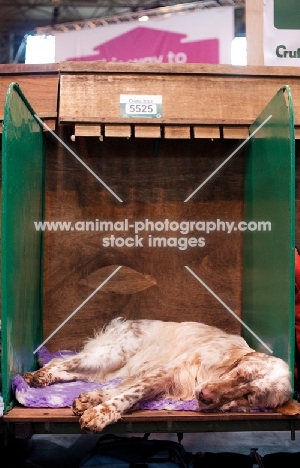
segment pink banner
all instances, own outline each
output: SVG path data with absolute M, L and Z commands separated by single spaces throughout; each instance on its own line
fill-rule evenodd
M 199 40 L 186 43 L 181 42 L 187 35 L 143 27 L 138 27 L 94 47 L 95 54 L 75 57 L 70 57 L 66 60 L 75 61 L 95 61 L 93 60 L 108 62 L 141 62 L 164 63 L 219 63 L 219 40 L 215 39 Z
M 134 62 L 165 63 L 208 63 L 212 64 L 221 63 L 231 63 L 231 44 L 234 37 L 234 7 L 219 7 L 185 13 L 151 18 L 147 22 L 129 21 L 83 29 L 55 33 L 55 60 L 58 62 L 67 60 L 72 61 Z

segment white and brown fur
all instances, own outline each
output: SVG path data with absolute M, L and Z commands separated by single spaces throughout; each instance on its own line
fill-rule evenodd
M 107 425 L 116 421 L 135 404 L 141 400 L 146 400 L 157 396 L 178 398 L 184 400 L 196 397 L 200 410 L 217 409 L 221 411 L 233 410 L 248 411 L 252 408 L 279 408 L 290 400 L 291 393 L 290 374 L 288 366 L 283 360 L 255 351 L 249 347 L 243 338 L 237 335 L 231 335 L 217 328 L 195 322 L 167 322 L 156 320 L 126 320 L 119 318 L 114 320 L 92 339 L 87 342 L 82 351 L 73 357 L 53 360 L 38 371 L 24 374 L 24 378 L 32 386 L 39 387 L 58 382 L 77 380 L 106 381 L 115 377 L 122 377 L 122 383 L 117 389 L 93 391 L 89 393 L 83 393 L 73 402 L 73 413 L 81 416 L 80 423 L 82 429 L 92 432 L 99 432 Z

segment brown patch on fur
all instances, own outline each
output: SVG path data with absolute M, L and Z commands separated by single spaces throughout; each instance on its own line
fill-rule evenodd
M 237 359 L 231 364 L 230 365 L 220 376 L 221 379 L 225 374 L 227 374 L 233 370 L 234 368 L 238 366 L 238 365 L 245 357 L 250 356 L 256 354 L 256 352 L 255 351 L 243 355 Z M 232 362 L 232 357 L 231 360 Z M 230 363 L 230 360 L 229 361 Z
M 68 368 L 78 367 L 80 365 L 81 361 L 81 360 L 77 358 L 73 358 L 69 365 L 65 366 Z
M 129 400 L 134 398 L 134 395 L 132 394 L 125 394 L 124 397 L 125 401 L 128 400 Z
M 97 411 L 93 408 L 92 408 L 88 410 L 88 412 L 90 419 L 97 417 Z
M 129 323 L 128 330 L 129 331 L 131 331 L 135 337 L 139 338 L 140 337 L 144 334 L 143 333 L 138 324 L 138 323 L 134 322 Z
M 189 365 L 194 366 L 199 366 L 201 364 L 201 360 L 199 356 L 197 355 L 196 355 L 192 357 L 194 358 L 189 361 Z
M 280 407 L 276 408 L 274 411 L 281 414 L 289 416 L 295 416 L 299 414 L 300 414 L 300 405 L 297 401 L 293 400 L 290 400 Z

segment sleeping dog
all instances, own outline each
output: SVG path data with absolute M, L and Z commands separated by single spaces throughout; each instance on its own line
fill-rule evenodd
M 196 397 L 200 410 L 239 411 L 248 411 L 252 409 L 274 409 L 280 412 L 283 405 L 290 401 L 292 389 L 289 368 L 286 362 L 278 358 L 252 350 L 241 336 L 229 334 L 217 328 L 196 322 L 166 322 L 158 320 L 125 320 L 118 317 L 86 343 L 81 352 L 72 357 L 54 359 L 38 371 L 25 373 L 24 378 L 28 384 L 35 387 L 47 386 L 53 383 L 78 380 L 86 380 L 103 382 L 119 376 L 123 379 L 121 384 L 117 389 L 99 390 L 81 394 L 73 403 L 73 413 L 80 416 L 81 429 L 92 432 L 99 432 L 107 425 L 116 421 L 135 404 L 141 400 L 147 400 L 158 396 L 176 398 L 185 400 Z

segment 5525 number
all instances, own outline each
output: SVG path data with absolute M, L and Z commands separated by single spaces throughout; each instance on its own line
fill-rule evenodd
M 156 105 L 154 104 L 126 104 L 126 113 L 129 114 L 152 114 L 156 113 Z

